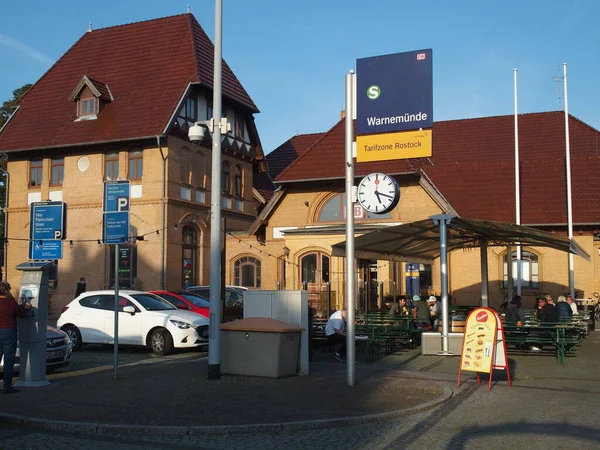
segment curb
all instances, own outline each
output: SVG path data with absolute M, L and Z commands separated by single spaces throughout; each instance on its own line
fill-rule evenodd
M 19 415 L 0 413 L 0 423 L 21 427 L 35 427 L 48 430 L 93 435 L 109 436 L 120 435 L 171 436 L 182 436 L 189 435 L 194 436 L 210 434 L 250 433 L 288 431 L 297 431 L 353 425 L 357 425 L 391 419 L 401 416 L 411 415 L 427 411 L 436 407 L 447 401 L 454 395 L 451 388 L 445 387 L 440 397 L 420 405 L 386 412 L 365 415 L 313 420 L 277 423 L 249 424 L 243 425 L 205 426 L 154 426 L 107 424 L 84 422 L 61 421 L 31 418 Z

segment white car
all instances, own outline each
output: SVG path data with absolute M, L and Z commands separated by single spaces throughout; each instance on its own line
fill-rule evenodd
M 121 345 L 148 346 L 154 353 L 162 355 L 170 353 L 175 348 L 186 348 L 199 347 L 208 345 L 209 329 L 209 319 L 195 313 L 178 309 L 170 303 L 159 296 L 145 292 L 124 290 L 119 291 L 118 340 Z M 67 333 L 75 350 L 80 349 L 83 344 L 114 344 L 114 312 L 115 298 L 114 291 L 106 290 L 104 291 L 93 291 L 82 294 L 63 308 L 56 325 Z

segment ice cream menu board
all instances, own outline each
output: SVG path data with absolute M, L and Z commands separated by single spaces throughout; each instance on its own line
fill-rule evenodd
M 486 308 L 477 308 L 471 312 L 467 318 L 463 343 L 461 359 L 461 370 L 489 373 L 491 372 L 494 361 L 498 325 L 496 316 L 493 312 Z

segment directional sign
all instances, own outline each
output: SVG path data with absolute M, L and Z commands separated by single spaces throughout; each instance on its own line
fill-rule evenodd
M 129 238 L 129 211 L 122 211 L 120 212 L 105 212 L 103 216 L 103 244 L 120 244 L 127 243 Z
M 62 259 L 63 255 L 63 242 L 60 240 L 32 240 L 29 244 L 29 259 L 34 260 L 55 260 Z
M 104 196 L 103 211 L 106 212 L 129 211 L 130 207 L 130 180 L 116 180 L 114 181 L 105 181 L 104 186 Z
M 55 201 L 50 201 L 46 202 L 35 202 L 30 205 L 30 238 L 32 241 L 62 239 L 66 239 L 66 214 L 67 208 L 65 202 Z

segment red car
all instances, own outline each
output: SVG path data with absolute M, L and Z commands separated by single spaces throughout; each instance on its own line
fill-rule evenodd
M 186 291 L 174 292 L 157 290 L 159 291 L 151 291 L 150 293 L 157 295 L 161 297 L 169 302 L 179 309 L 188 310 L 202 315 L 208 318 L 209 316 L 209 300 L 199 295 Z

